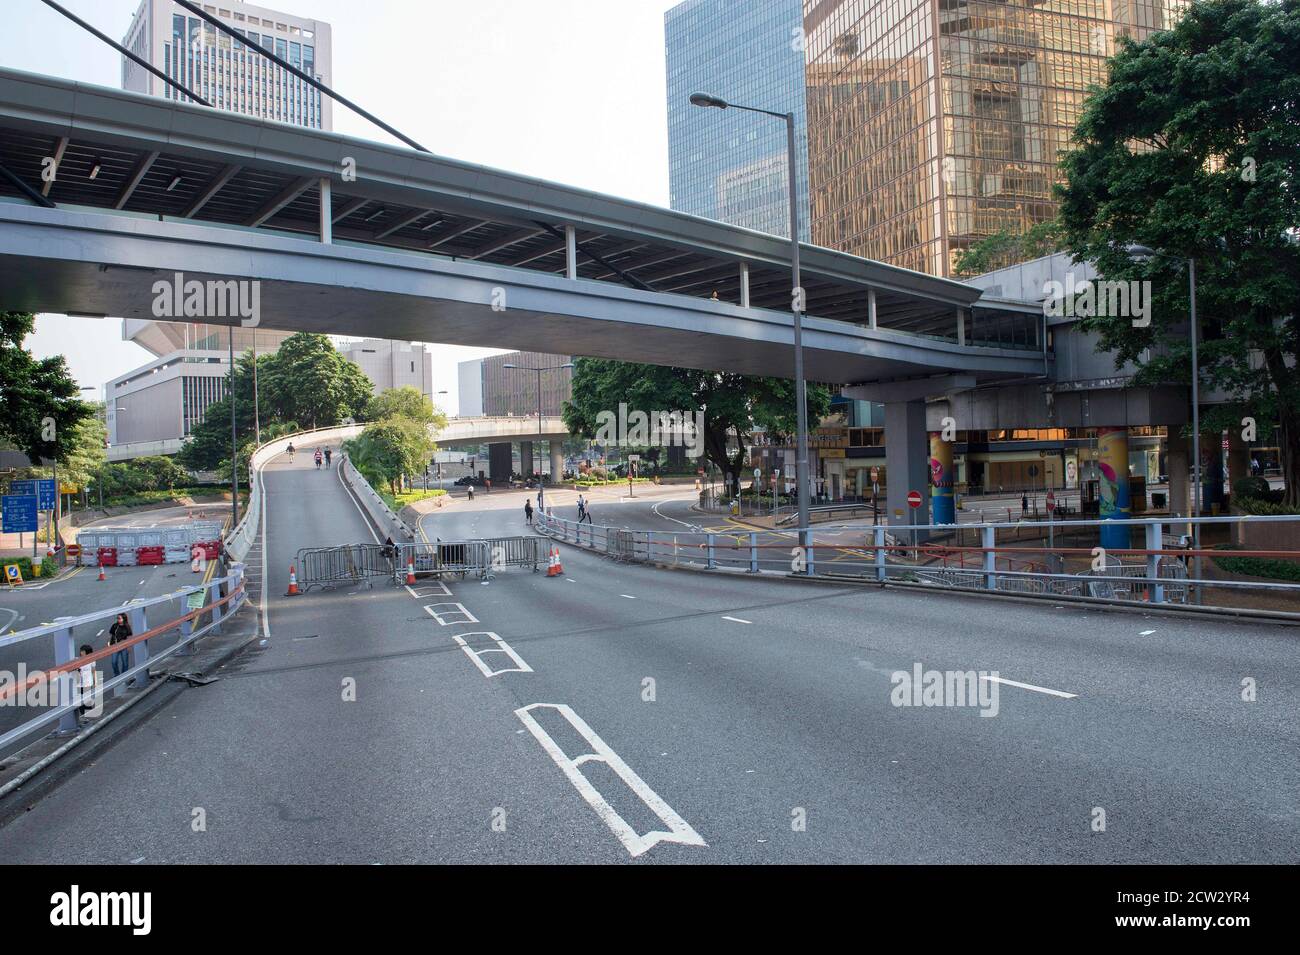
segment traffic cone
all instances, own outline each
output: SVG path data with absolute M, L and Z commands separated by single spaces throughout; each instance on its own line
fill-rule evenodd
M 286 596 L 293 596 L 299 594 L 296 575 L 296 569 L 295 564 L 291 563 L 288 591 L 287 590 Z
M 98 563 L 99 567 L 98 580 L 101 581 L 105 581 L 106 579 L 103 562 L 101 558 Z
M 549 559 L 547 577 L 556 577 L 563 575 L 563 570 L 558 549 L 557 547 L 552 547 Z
M 408 559 L 408 562 L 406 580 L 407 585 L 414 585 L 416 581 L 413 562 L 413 557 Z

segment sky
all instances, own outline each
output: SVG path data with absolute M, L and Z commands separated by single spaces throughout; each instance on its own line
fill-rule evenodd
M 334 89 L 440 155 L 659 205 L 668 205 L 668 183 L 663 16 L 678 0 L 279 0 L 259 5 L 329 22 L 333 27 Z M 119 88 L 121 55 L 38 0 L 4 0 L 4 30 L 0 32 L 0 65 Z M 38 357 L 63 353 L 80 385 L 96 387 L 152 358 L 139 346 L 121 339 L 121 320 L 41 315 L 27 345 Z M 120 42 L 138 6 L 138 0 L 59 0 L 69 10 Z M 455 363 L 501 350 L 440 345 L 434 348 L 435 390 L 448 389 L 447 410 L 456 412 Z M 386 133 L 336 103 L 334 131 L 394 143 Z M 238 0 L 223 0 L 222 8 L 238 7 Z

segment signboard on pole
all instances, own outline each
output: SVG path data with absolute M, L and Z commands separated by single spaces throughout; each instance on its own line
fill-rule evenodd
M 1046 496 L 1046 507 L 1049 512 L 1054 512 L 1056 503 L 1054 492 L 1049 490 Z
M 870 470 L 870 478 L 873 485 L 878 484 L 879 478 L 879 467 L 873 466 Z
M 922 503 L 922 497 L 920 492 L 916 490 L 910 490 L 907 496 L 907 502 L 911 508 L 915 509 L 920 507 Z
M 18 586 L 23 583 L 20 567 L 16 564 L 5 565 L 5 578 L 8 584 L 12 587 Z
M 32 479 L 12 481 L 10 485 L 10 495 L 19 496 L 34 495 L 38 497 L 38 510 L 53 510 L 56 506 L 56 498 L 55 481 L 51 479 Z
M 0 499 L 0 522 L 3 532 L 8 533 L 36 532 L 38 524 L 38 497 L 33 494 L 9 494 Z

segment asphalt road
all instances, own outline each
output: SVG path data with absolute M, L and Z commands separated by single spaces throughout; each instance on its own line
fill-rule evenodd
M 411 590 L 386 584 L 285 598 L 288 564 L 299 547 L 373 539 L 334 472 L 316 472 L 303 456 L 267 468 L 269 641 L 206 687 L 186 691 L 132 734 L 0 832 L 0 857 L 16 862 L 1293 862 L 1300 847 L 1300 654 L 1296 631 L 1266 625 L 1169 618 L 1059 606 L 647 568 L 564 547 L 559 577 L 508 567 L 490 581 L 422 582 Z M 523 492 L 495 492 L 469 504 L 460 497 L 422 522 L 429 537 L 524 535 Z M 895 706 L 892 673 L 922 670 L 975 671 L 986 694 L 980 706 Z M 597 518 L 654 514 L 652 502 L 599 501 Z M 114 808 L 114 826 L 93 824 L 106 805 Z M 1256 701 L 1241 699 L 1247 679 L 1257 681 Z

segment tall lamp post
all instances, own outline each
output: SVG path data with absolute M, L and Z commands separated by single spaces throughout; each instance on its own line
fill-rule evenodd
M 542 405 L 541 376 L 543 372 L 574 368 L 573 362 L 568 362 L 560 365 L 535 368 L 528 368 L 510 363 L 502 364 L 502 369 L 534 370 L 537 375 L 538 419 L 538 466 L 537 471 L 539 479 L 539 510 L 544 511 L 544 483 L 542 479 L 541 457 L 540 444 L 543 431 L 542 422 Z
M 808 431 L 806 404 L 806 384 L 803 371 L 802 330 L 803 292 L 800 273 L 800 266 L 795 119 L 793 112 L 783 113 L 731 103 L 707 93 L 697 92 L 690 95 L 689 102 L 698 107 L 725 109 L 732 108 L 758 113 L 784 120 L 787 130 L 789 214 L 792 278 L 791 304 L 793 315 L 794 373 L 796 387 L 797 417 L 797 441 L 796 486 L 798 521 L 802 544 L 806 546 L 810 520 L 809 516 Z
M 1185 262 L 1188 271 L 1190 319 L 1191 398 L 1193 426 L 1193 511 L 1196 518 L 1201 517 L 1202 497 L 1200 440 L 1198 342 L 1199 333 L 1197 315 L 1195 258 L 1183 257 L 1155 251 L 1146 246 L 1134 244 L 1127 247 L 1128 257 L 1137 262 L 1145 262 L 1156 257 Z M 1202 559 L 1199 554 L 1200 548 L 1200 524 L 1193 522 L 1193 547 L 1197 554 L 1194 558 L 1194 575 L 1197 580 L 1202 579 Z M 1201 588 L 1198 584 L 1195 589 L 1197 604 L 1202 602 Z

